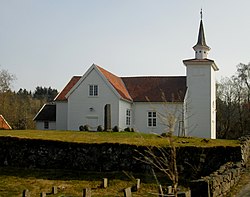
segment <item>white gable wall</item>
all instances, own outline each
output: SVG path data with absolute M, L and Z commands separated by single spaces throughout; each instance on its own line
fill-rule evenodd
M 175 130 L 174 134 L 178 136 L 179 128 L 179 124 L 183 126 L 182 117 L 183 107 L 183 103 L 161 103 L 137 102 L 132 106 L 134 106 L 133 111 L 133 124 L 134 122 L 133 128 L 138 131 L 140 132 L 147 133 L 154 133 L 161 134 L 165 132 L 169 131 L 168 124 L 169 119 L 169 115 L 175 115 L 176 119 Z M 148 127 L 148 111 L 152 111 L 152 110 L 157 112 L 157 126 L 155 127 Z
M 56 129 L 59 130 L 67 130 L 67 118 L 68 108 L 68 104 L 65 100 L 65 102 L 58 102 L 60 101 L 56 102 Z
M 91 126 L 93 130 L 96 130 L 97 126 L 101 124 L 104 128 L 104 108 L 106 104 L 111 104 L 111 123 L 112 127 L 117 125 L 119 127 L 119 99 L 112 89 L 109 87 L 102 77 L 99 72 L 94 69 L 92 69 L 88 74 L 84 80 L 78 86 L 68 97 L 68 130 L 79 130 L 79 126 L 87 124 Z M 98 97 L 93 97 L 89 96 L 89 85 L 98 85 Z

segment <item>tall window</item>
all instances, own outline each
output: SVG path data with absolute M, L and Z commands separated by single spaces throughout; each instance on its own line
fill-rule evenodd
M 89 85 L 89 96 L 98 96 L 98 85 Z
M 131 111 L 132 110 L 128 109 L 126 111 L 126 125 L 129 125 L 127 126 L 131 125 Z
M 49 129 L 49 123 L 50 122 L 46 121 L 44 123 L 44 129 Z
M 147 113 L 148 117 L 148 127 L 156 127 L 157 123 L 156 119 L 157 121 L 156 117 L 157 118 L 156 116 L 156 112 L 154 111 L 148 111 L 148 115 Z

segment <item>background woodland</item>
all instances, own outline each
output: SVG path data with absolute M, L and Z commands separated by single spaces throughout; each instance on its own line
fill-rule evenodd
M 33 92 L 20 88 L 17 92 L 12 90 L 12 84 L 16 79 L 15 75 L 10 73 L 6 70 L 0 68 L 0 114 L 4 116 L 13 129 L 35 129 L 35 123 L 33 120 L 34 117 L 43 105 L 48 102 L 52 102 L 55 97 L 58 93 L 57 89 L 53 89 L 50 87 L 45 87 L 37 86 Z

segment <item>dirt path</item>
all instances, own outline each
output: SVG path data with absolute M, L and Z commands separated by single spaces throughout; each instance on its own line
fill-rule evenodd
M 239 192 L 239 193 L 234 196 L 237 197 L 249 197 L 250 195 L 250 183 L 246 184 L 248 185 L 243 186 L 243 187 Z
M 236 187 L 233 188 L 231 192 L 228 196 L 229 197 L 250 197 L 250 159 L 248 159 L 248 165 L 247 165 L 248 167 L 244 169 L 243 174 L 241 177 L 239 182 Z

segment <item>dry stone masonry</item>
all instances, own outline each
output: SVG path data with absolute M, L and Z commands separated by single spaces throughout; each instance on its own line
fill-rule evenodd
M 74 170 L 102 172 L 117 171 L 123 171 L 141 173 L 151 173 L 151 168 L 134 157 L 139 157 L 138 153 L 147 150 L 147 147 L 123 144 L 110 144 L 106 143 L 100 144 L 89 144 L 65 142 L 57 141 L 41 140 L 21 139 L 13 137 L 0 137 L 0 166 L 5 166 L 25 168 L 58 169 L 69 169 Z M 190 185 L 192 194 L 192 197 L 199 196 L 205 197 L 208 196 L 212 197 L 219 196 L 223 196 L 230 191 L 231 187 L 237 183 L 240 177 L 242 169 L 247 165 L 249 156 L 250 145 L 250 137 L 248 136 L 240 139 L 240 146 L 236 147 L 212 147 L 208 148 L 196 147 L 177 147 L 177 162 L 179 170 L 179 175 L 182 179 L 193 180 Z M 29 195 L 27 190 L 25 196 Z M 106 186 L 106 179 L 104 183 Z
M 230 192 L 231 188 L 237 184 L 240 178 L 242 173 L 241 173 L 244 168 L 247 165 L 249 157 L 250 143 L 250 136 L 247 136 L 240 138 L 241 150 L 241 155 L 242 157 L 240 161 L 236 162 L 228 162 L 220 167 L 220 168 L 209 175 L 197 180 L 192 181 L 190 186 L 191 188 L 192 193 L 192 197 L 221 197 L 225 196 Z
M 111 144 L 107 143 L 97 144 L 89 144 L 66 142 L 45 140 L 23 139 L 12 137 L 0 137 L 0 166 L 5 166 L 25 168 L 56 169 L 64 169 L 101 172 L 122 171 L 141 173 L 152 173 L 151 167 L 136 159 L 140 155 L 137 153 L 147 150 L 147 147 L 123 144 Z M 180 174 L 183 178 L 196 179 L 202 176 L 206 176 L 216 170 L 222 165 L 230 161 L 235 162 L 242 160 L 240 147 L 213 147 L 209 148 L 195 147 L 182 147 L 177 149 L 177 163 L 179 168 Z

